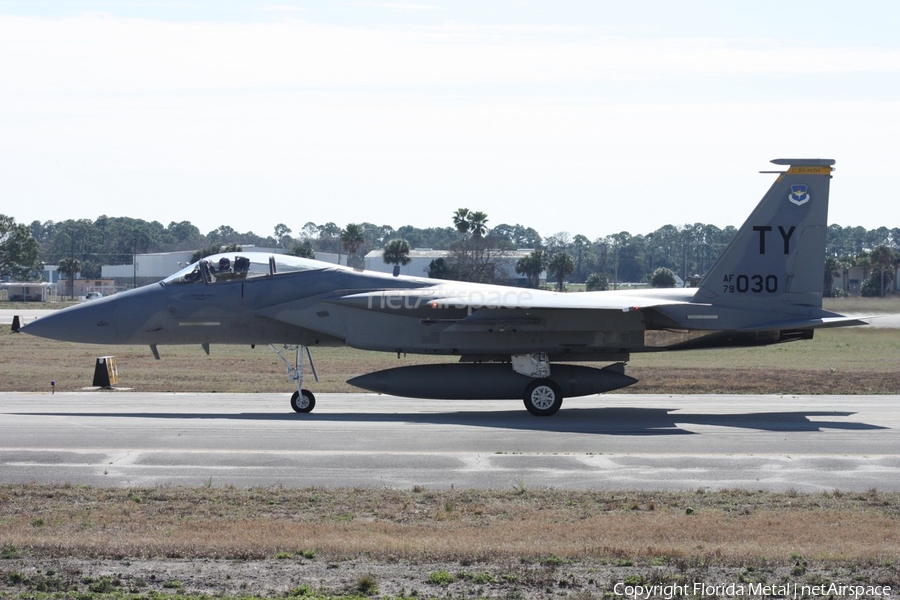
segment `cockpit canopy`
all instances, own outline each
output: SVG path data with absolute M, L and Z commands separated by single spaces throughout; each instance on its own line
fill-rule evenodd
M 199 283 L 213 283 L 272 275 L 279 273 L 322 269 L 322 263 L 312 260 L 288 255 L 245 252 L 230 252 L 208 256 L 190 265 L 161 281 L 162 285 L 179 285 Z

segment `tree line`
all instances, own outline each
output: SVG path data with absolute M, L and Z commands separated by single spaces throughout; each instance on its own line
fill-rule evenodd
M 448 259 L 432 265 L 433 276 L 496 283 L 510 275 L 496 271 L 497 258 L 505 251 L 521 249 L 536 251 L 516 268 L 534 283 L 534 273 L 548 269 L 560 286 L 565 282 L 585 283 L 597 290 L 618 282 L 650 282 L 660 268 L 687 280 L 705 273 L 734 236 L 737 228 L 700 223 L 664 226 L 647 234 L 634 234 L 624 231 L 590 240 L 586 235 L 559 232 L 543 238 L 532 226 L 502 223 L 491 227 L 487 213 L 461 208 L 448 215 L 447 225 L 424 228 L 407 225 L 397 228 L 365 222 L 349 223 L 342 227 L 333 222 L 322 224 L 306 221 L 296 232 L 283 222 L 276 225 L 270 235 L 240 232 L 225 224 L 205 234 L 188 221 L 162 223 L 124 217 L 101 216 L 94 220 L 35 221 L 28 225 L 16 224 L 12 218 L 0 215 L 0 275 L 23 279 L 41 263 L 59 264 L 68 258 L 77 262 L 84 277 L 99 277 L 101 264 L 130 264 L 134 254 L 199 249 L 198 255 L 213 253 L 224 247 L 277 247 L 297 255 L 314 257 L 317 252 L 347 255 L 352 266 L 362 266 L 362 257 L 372 250 L 383 250 L 394 242 L 386 257 L 404 256 L 403 248 L 424 248 L 449 251 Z M 826 282 L 852 266 L 866 266 L 868 295 L 897 290 L 892 275 L 900 258 L 900 228 L 880 227 L 876 229 L 830 225 L 827 234 Z

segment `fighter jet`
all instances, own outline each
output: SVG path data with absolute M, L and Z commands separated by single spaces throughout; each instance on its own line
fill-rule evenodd
M 624 373 L 631 353 L 763 345 L 810 339 L 817 328 L 866 324 L 859 320 L 821 309 L 829 191 L 833 159 L 778 159 L 771 162 L 781 167 L 773 184 L 697 288 L 564 293 L 376 273 L 291 256 L 232 251 L 202 259 L 158 283 L 65 309 L 22 326 L 22 332 L 58 340 L 102 344 L 147 344 L 159 359 L 158 345 L 201 344 L 208 353 L 210 344 L 269 344 L 284 361 L 297 388 L 290 401 L 294 411 L 307 414 L 316 406 L 314 394 L 303 387 L 304 353 L 312 360 L 311 347 L 345 345 L 370 351 L 459 356 L 459 362 L 405 366 L 351 378 L 351 385 L 377 392 L 419 398 L 522 399 L 528 412 L 541 417 L 557 413 L 565 397 L 590 395 L 621 388 L 637 381 Z M 576 363 L 610 363 L 600 369 Z

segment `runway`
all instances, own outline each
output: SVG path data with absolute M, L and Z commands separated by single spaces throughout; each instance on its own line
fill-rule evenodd
M 102 486 L 209 485 L 308 487 L 467 488 L 659 489 L 678 490 L 735 488 L 808 491 L 825 490 L 900 490 L 900 396 L 710 396 L 610 395 L 566 400 L 562 410 L 552 418 L 531 417 L 519 401 L 461 401 L 415 400 L 368 394 L 319 394 L 316 412 L 301 416 L 290 411 L 287 396 L 247 394 L 163 394 L 103 391 L 49 394 L 0 393 L 0 482 L 53 482 Z
M 26 310 L 8 309 L 0 309 L 0 325 L 11 325 L 15 316 L 20 316 L 20 325 L 23 325 L 43 316 L 56 312 L 59 309 L 30 309 Z

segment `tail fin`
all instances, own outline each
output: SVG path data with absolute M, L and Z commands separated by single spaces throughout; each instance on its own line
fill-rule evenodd
M 791 312 L 788 307 L 804 309 L 822 308 L 822 299 L 829 191 L 833 159 L 775 159 L 771 163 L 789 167 L 787 171 L 782 172 L 703 280 L 691 302 L 712 304 L 716 306 L 762 310 L 771 309 Z

